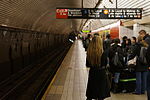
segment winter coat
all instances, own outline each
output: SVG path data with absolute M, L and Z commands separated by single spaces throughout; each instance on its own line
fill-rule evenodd
M 150 45 L 147 50 L 148 51 L 146 55 L 146 58 L 148 63 L 148 67 L 150 67 Z
M 147 71 L 147 65 L 142 65 L 144 64 L 140 63 L 139 58 L 142 45 L 141 43 L 137 43 L 132 47 L 132 51 L 130 55 L 128 60 L 130 60 L 134 58 L 135 57 L 137 57 L 136 65 L 135 68 L 136 72 L 142 72 Z
M 144 38 L 144 39 L 148 44 L 149 45 L 147 50 L 146 57 L 148 63 L 148 67 L 150 67 L 150 35 L 147 34 Z
M 87 98 L 95 99 L 102 98 L 100 99 L 104 98 L 102 99 L 109 97 L 110 97 L 110 89 L 108 81 L 105 70 L 104 66 L 106 66 L 107 62 L 107 60 L 106 53 L 103 53 L 101 61 L 101 64 L 99 68 L 97 67 L 92 66 L 89 64 L 88 64 L 90 68 L 89 72 L 88 81 L 86 93 Z M 87 62 L 89 62 L 88 60 Z

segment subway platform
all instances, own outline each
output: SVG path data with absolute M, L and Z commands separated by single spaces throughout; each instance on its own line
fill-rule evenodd
M 88 75 L 89 69 L 85 67 L 86 58 L 86 54 L 84 49 L 80 40 L 77 40 L 72 46 L 69 51 L 62 63 L 56 74 L 46 91 L 42 99 L 43 100 L 86 100 L 86 95 L 85 97 L 86 92 L 86 88 L 88 79 Z M 119 94 L 115 94 L 111 93 L 111 97 L 104 100 L 147 100 L 146 95 L 136 95 L 129 93 L 124 93 L 126 94 L 121 93 Z

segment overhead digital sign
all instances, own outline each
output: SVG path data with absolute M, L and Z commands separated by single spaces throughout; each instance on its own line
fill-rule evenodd
M 105 8 L 107 9 L 103 8 L 104 9 L 100 8 L 57 8 L 56 11 L 56 18 L 59 19 L 141 19 L 142 17 L 142 8 L 116 8 L 118 9 L 114 8 Z

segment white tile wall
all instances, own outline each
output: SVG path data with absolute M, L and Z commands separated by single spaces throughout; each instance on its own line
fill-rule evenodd
M 138 32 L 141 30 L 145 30 L 146 32 L 150 34 L 150 25 L 144 25 L 134 24 L 133 26 L 134 36 L 138 37 L 136 36 L 138 36 Z
M 132 38 L 130 37 L 134 36 L 133 31 L 132 29 L 127 28 L 123 26 L 120 26 L 120 31 L 119 38 L 123 38 L 121 37 L 126 36 L 129 38 Z

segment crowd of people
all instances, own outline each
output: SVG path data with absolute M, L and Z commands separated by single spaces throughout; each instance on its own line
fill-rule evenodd
M 146 31 L 145 30 L 141 30 L 138 37 L 137 38 L 135 37 L 129 38 L 126 36 L 124 36 L 121 41 L 119 38 L 113 39 L 110 38 L 112 37 L 108 34 L 105 39 L 101 38 L 98 33 L 94 34 L 94 36 L 88 35 L 86 39 L 83 40 L 83 45 L 85 49 L 86 52 L 87 50 L 86 66 L 90 68 L 88 81 L 86 95 L 88 100 L 96 99 L 100 100 L 104 100 L 105 98 L 110 97 L 110 90 L 111 90 L 115 93 L 117 93 L 120 77 L 121 71 L 127 68 L 132 68 L 134 71 L 136 79 L 136 86 L 135 91 L 132 93 L 138 95 L 144 94 L 147 90 L 148 100 L 150 100 L 150 71 L 149 73 L 150 67 L 150 35 L 146 33 Z

